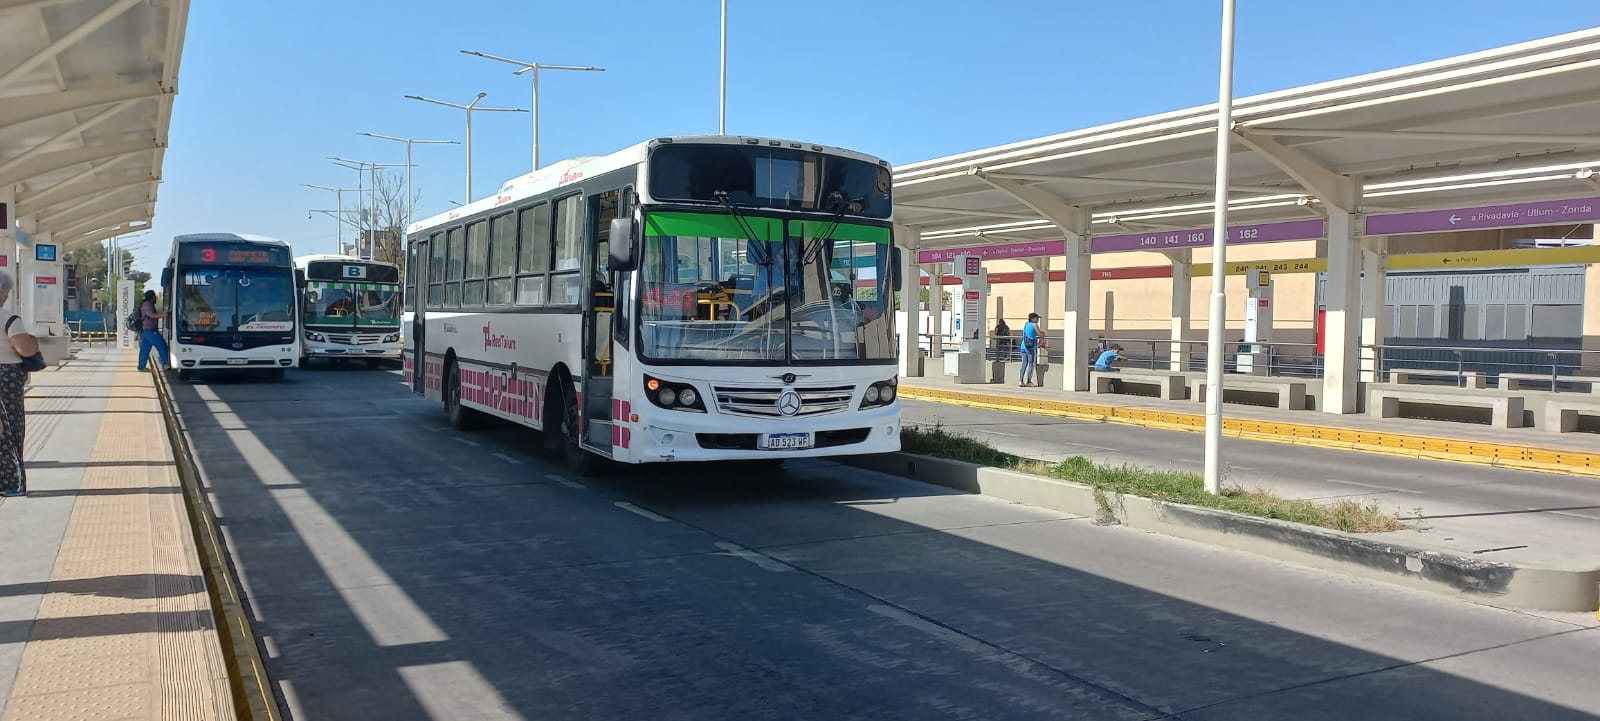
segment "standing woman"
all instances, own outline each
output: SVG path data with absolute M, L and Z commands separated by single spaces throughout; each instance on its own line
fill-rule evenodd
M 26 478 L 23 459 L 25 427 L 24 391 L 28 373 L 43 368 L 43 359 L 39 352 L 38 343 L 23 320 L 13 312 L 10 302 L 14 294 L 15 284 L 13 276 L 0 270 L 0 316 L 5 318 L 4 329 L 8 342 L 0 344 L 0 496 L 22 496 L 26 490 Z

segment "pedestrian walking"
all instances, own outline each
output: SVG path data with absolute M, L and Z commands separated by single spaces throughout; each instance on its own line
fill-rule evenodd
M 26 493 L 26 477 L 24 459 L 26 421 L 24 395 L 28 372 L 42 368 L 44 363 L 37 341 L 24 321 L 12 311 L 11 300 L 15 293 L 15 281 L 9 273 L 0 271 L 0 317 L 5 317 L 4 327 L 8 342 L 0 344 L 0 496 L 20 496 Z
M 146 290 L 140 309 L 142 326 L 137 370 L 144 371 L 152 349 L 159 351 L 160 364 L 164 367 L 171 362 L 169 346 L 160 331 L 160 320 L 167 317 L 166 313 L 158 312 L 156 305 L 156 294 L 154 290 Z

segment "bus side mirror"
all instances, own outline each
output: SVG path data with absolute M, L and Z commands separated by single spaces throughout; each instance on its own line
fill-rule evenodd
M 173 269 L 169 266 L 163 269 L 161 277 L 161 285 L 164 287 L 170 287 L 172 284 Z
M 888 271 L 890 281 L 888 285 L 892 291 L 903 291 L 903 281 L 901 269 L 902 257 L 902 249 L 897 246 L 891 246 L 890 261 Z
M 624 272 L 636 269 L 636 237 L 637 227 L 631 218 L 619 217 L 611 220 L 608 241 L 610 261 L 609 270 Z
M 306 279 L 305 270 L 296 268 L 294 272 L 295 276 L 296 287 L 302 289 L 306 287 Z

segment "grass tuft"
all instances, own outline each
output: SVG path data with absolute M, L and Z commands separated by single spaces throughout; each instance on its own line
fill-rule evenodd
M 1325 503 L 1284 498 L 1267 489 L 1226 488 L 1221 494 L 1206 493 L 1202 476 L 1191 472 L 1157 470 L 1138 466 L 1101 464 L 1081 456 L 1074 456 L 1056 464 L 1043 463 L 1002 452 L 982 441 L 935 426 L 930 428 L 906 426 L 902 432 L 902 448 L 907 452 L 1016 470 L 1087 484 L 1100 491 L 1096 498 L 1109 494 L 1141 496 L 1159 501 L 1219 509 L 1264 518 L 1274 519 L 1354 533 L 1371 533 L 1401 530 L 1407 527 L 1395 514 L 1382 511 L 1376 502 L 1363 504 L 1348 500 Z

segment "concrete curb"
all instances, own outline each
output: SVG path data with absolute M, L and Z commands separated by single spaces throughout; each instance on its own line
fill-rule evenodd
M 1600 454 L 1559 450 L 1525 445 L 1503 444 L 1317 425 L 1305 423 L 1224 418 L 1223 435 L 1245 439 L 1522 470 L 1600 478 Z M 1202 414 L 1038 398 L 1015 397 L 987 393 L 930 388 L 902 382 L 899 393 L 902 398 L 997 410 L 1137 426 L 1170 431 L 1203 432 L 1205 420 Z
M 1533 610 L 1594 612 L 1600 604 L 1600 568 L 1560 568 L 1484 560 L 1332 530 L 1132 496 L 1104 494 L 1087 485 L 969 463 L 907 453 L 838 458 L 850 465 L 979 494 L 1266 556 L 1271 558 L 1401 585 L 1495 606 Z
M 218 628 L 235 715 L 241 721 L 278 721 L 282 718 L 248 612 L 245 608 L 242 587 L 228 558 L 226 544 L 215 521 L 192 451 L 187 441 L 161 364 L 152 364 L 151 376 L 162 411 L 164 425 L 174 457 L 186 507 Z

